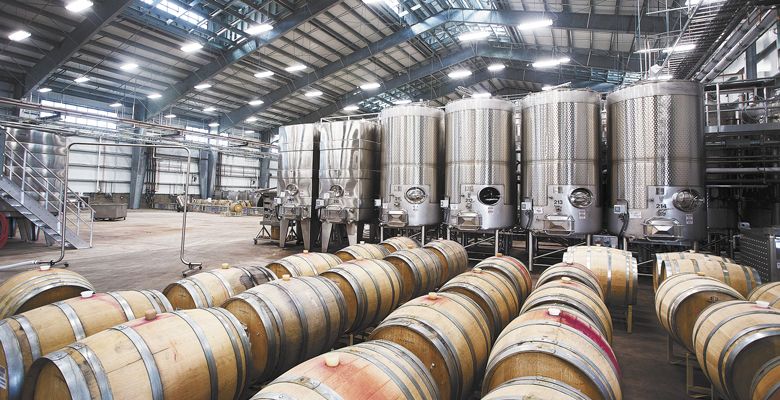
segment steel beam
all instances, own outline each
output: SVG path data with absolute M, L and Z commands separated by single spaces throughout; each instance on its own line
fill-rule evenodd
M 272 31 L 254 40 L 248 40 L 238 47 L 220 54 L 214 61 L 201 67 L 187 77 L 163 92 L 161 97 L 150 109 L 147 117 L 151 118 L 177 101 L 189 92 L 193 90 L 195 86 L 206 80 L 210 79 L 222 72 L 230 66 L 254 53 L 274 40 L 284 35 L 340 2 L 336 0 L 317 0 L 306 2 L 304 8 L 294 11 L 291 15 L 275 24 Z
M 75 28 L 72 32 L 68 33 L 62 43 L 51 51 L 26 74 L 23 97 L 27 96 L 39 85 L 47 79 L 62 65 L 66 62 L 86 43 L 97 33 L 101 30 L 129 5 L 134 1 L 132 0 L 113 0 L 95 3 L 85 19 L 79 24 Z

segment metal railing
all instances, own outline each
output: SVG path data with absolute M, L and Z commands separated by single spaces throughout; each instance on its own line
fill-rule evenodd
M 756 124 L 764 124 L 772 122 L 780 122 L 780 87 L 775 86 L 772 80 L 765 79 L 763 80 L 722 82 L 707 85 L 705 92 L 707 101 L 705 107 L 707 126 L 714 126 L 719 127 L 731 125 Z
M 69 189 L 64 191 L 66 194 L 63 199 L 63 189 L 65 184 L 61 175 L 62 171 L 53 171 L 39 158 L 5 129 L 0 127 L 5 133 L 5 139 L 3 149 L 2 175 L 8 178 L 20 188 L 22 197 L 19 202 L 23 205 L 29 201 L 34 201 L 51 214 L 54 220 L 58 221 L 56 225 L 50 227 L 60 235 L 62 240 L 66 240 L 65 232 L 70 231 L 86 242 L 92 247 L 93 237 L 94 210 L 76 193 Z M 64 206 L 67 210 L 64 230 L 58 217 Z

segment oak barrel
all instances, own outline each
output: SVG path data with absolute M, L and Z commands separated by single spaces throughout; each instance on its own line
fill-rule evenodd
M 662 262 L 666 260 L 686 259 L 709 260 L 722 261 L 730 263 L 735 262 L 728 258 L 702 253 L 695 252 L 691 250 L 690 251 L 678 252 L 656 253 L 656 262 L 653 271 L 653 286 L 655 291 L 661 283 L 658 279 L 662 268 Z
M 755 376 L 751 384 L 751 400 L 780 400 L 780 355 L 765 363 Z
M 611 344 L 613 328 L 610 314 L 608 308 L 598 296 L 596 292 L 583 284 L 565 277 L 560 280 L 551 281 L 539 287 L 533 291 L 524 304 L 521 310 L 521 314 L 532 308 L 535 308 L 543 305 L 554 306 L 562 304 L 572 307 L 588 317 L 596 325 L 607 340 Z
M 705 275 L 716 279 L 737 290 L 742 296 L 747 297 L 751 291 L 761 284 L 761 279 L 756 270 L 751 267 L 709 259 L 676 259 L 672 260 L 661 260 L 661 268 L 657 280 L 660 284 L 667 278 L 676 274 L 685 273 L 701 273 Z
M 499 254 L 485 259 L 477 264 L 474 268 L 480 268 L 483 270 L 496 272 L 502 275 L 511 282 L 519 296 L 519 305 L 521 306 L 532 290 L 532 279 L 527 269 L 523 263 L 513 257 Z
M 413 298 L 434 290 L 442 283 L 443 271 L 443 265 L 433 252 L 425 248 L 417 248 L 397 251 L 386 256 L 384 260 L 390 263 L 399 271 L 403 282 L 402 286 L 403 290 L 401 298 L 401 302 L 405 302 Z
M 673 338 L 691 352 L 694 352 L 692 333 L 697 318 L 705 308 L 715 303 L 731 300 L 745 300 L 742 296 L 734 289 L 716 279 L 697 274 L 684 273 L 675 275 L 663 281 L 656 292 L 655 301 L 656 314 L 661 325 L 669 334 Z
M 579 282 L 587 286 L 596 292 L 603 301 L 604 295 L 596 275 L 589 269 L 582 264 L 561 262 L 554 265 L 544 270 L 537 280 L 535 287 L 537 288 L 546 283 L 551 281 L 558 280 L 564 277 L 568 277 L 572 280 Z
M 94 291 L 92 284 L 79 274 L 68 270 L 44 266 L 37 269 L 26 271 L 12 276 L 0 285 L 0 318 L 4 318 L 55 302 L 79 296 L 82 291 Z
M 591 400 L 577 389 L 559 381 L 539 376 L 529 376 L 520 378 L 513 379 L 499 386 L 481 399 L 483 400 Z
M 207 399 L 230 400 L 239 398 L 246 384 L 247 362 L 249 343 L 241 324 L 224 309 L 208 308 L 157 314 L 150 310 L 145 318 L 137 319 L 115 326 L 48 354 L 33 363 L 24 385 L 23 398 L 44 400 L 57 399 Z
M 491 338 L 496 338 L 500 331 L 513 319 L 519 314 L 520 306 L 519 296 L 511 282 L 507 280 L 505 276 L 496 272 L 476 267 L 472 270 L 461 274 L 448 281 L 439 291 L 444 292 L 450 292 L 459 293 L 472 299 L 482 308 L 488 318 L 491 330 Z
M 536 309 L 523 313 L 506 327 L 497 340 L 490 355 L 482 387 L 483 395 L 515 378 L 539 376 L 562 382 L 580 391 L 590 399 L 597 400 L 622 400 L 622 393 L 620 385 L 620 370 L 615 356 L 609 344 L 590 320 L 583 320 L 555 307 Z
M 607 305 L 636 305 L 638 278 L 637 262 L 631 252 L 600 246 L 574 246 L 568 248 L 563 257 L 563 262 L 578 263 L 592 270 L 598 279 L 604 296 L 604 300 Z
M 349 261 L 359 259 L 382 259 L 390 253 L 384 246 L 377 244 L 371 244 L 361 243 L 359 244 L 351 245 L 335 252 L 335 255 L 339 257 L 343 261 Z
M 452 293 L 432 293 L 414 299 L 400 307 L 386 318 L 370 335 L 370 340 L 387 340 L 401 345 L 418 357 L 431 373 L 439 389 L 442 399 L 466 399 L 471 393 L 473 384 L 483 371 L 489 350 L 491 341 L 487 317 L 479 306 L 467 297 Z
M 465 248 L 457 242 L 451 240 L 441 239 L 437 239 L 426 244 L 422 247 L 433 252 L 440 260 L 443 268 L 442 279 L 439 284 L 443 283 L 468 269 L 468 255 Z
M 748 300 L 753 302 L 760 301 L 766 301 L 771 307 L 780 308 L 780 282 L 769 282 L 761 285 L 754 289 L 748 296 Z
M 413 239 L 408 237 L 401 236 L 397 236 L 386 239 L 380 243 L 383 246 L 391 253 L 399 250 L 403 250 L 415 248 L 420 248 L 420 243 Z
M 316 276 L 341 263 L 342 261 L 338 256 L 327 253 L 311 253 L 305 250 L 302 253 L 289 256 L 280 259 L 266 265 L 266 268 L 270 269 L 278 278 L 284 275 L 288 275 L 292 277 L 303 276 Z
M 214 269 L 193 275 L 168 285 L 163 292 L 175 309 L 188 309 L 214 307 L 221 306 L 227 299 L 248 289 L 276 279 L 276 275 L 269 269 L 260 266 L 232 267 L 224 263 L 221 268 Z
M 693 336 L 697 358 L 704 374 L 708 377 L 718 391 L 731 400 L 750 400 L 751 385 L 754 378 L 765 364 L 778 355 L 780 347 L 780 310 L 752 302 L 734 300 L 715 304 L 702 311 L 694 327 Z
M 251 360 L 253 381 L 262 382 L 274 378 L 300 362 L 325 352 L 331 348 L 341 334 L 346 330 L 347 314 L 344 297 L 338 287 L 328 279 L 321 277 L 286 277 L 266 284 L 257 286 L 231 298 L 224 304 L 224 308 L 234 315 L 246 328 L 251 345 Z
M 321 276 L 330 280 L 336 284 L 344 297 L 347 311 L 346 333 L 359 332 L 377 324 L 399 306 L 403 289 L 401 276 L 399 272 L 392 264 L 384 260 L 364 259 L 344 263 L 325 272 Z
M 252 398 L 252 400 L 304 399 L 309 400 L 367 400 L 392 399 L 429 400 L 441 398 L 432 376 L 419 359 L 403 347 L 385 340 L 375 340 L 339 349 L 311 359 L 291 369 L 265 387 Z

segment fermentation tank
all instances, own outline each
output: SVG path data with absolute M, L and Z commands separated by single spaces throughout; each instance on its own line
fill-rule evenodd
M 59 193 L 62 191 L 65 165 L 65 150 L 67 142 L 65 137 L 47 132 L 26 129 L 6 128 L 7 134 L 12 137 L 5 141 L 5 163 L 10 174 L 8 178 L 21 188 L 23 176 L 25 183 L 24 188 L 26 196 L 33 196 L 44 205 L 46 200 L 45 192 Z M 48 203 L 49 212 L 58 211 L 53 203 Z M 34 174 L 25 174 L 23 166 L 27 167 L 28 171 L 33 170 Z M 30 152 L 25 158 L 25 149 Z
M 529 95 L 522 100 L 522 143 L 523 199 L 521 205 L 521 225 L 534 232 L 552 235 L 585 235 L 599 232 L 601 228 L 602 209 L 603 201 L 599 189 L 599 166 L 598 162 L 600 126 L 600 94 L 589 90 L 558 89 Z
M 319 192 L 319 148 L 320 132 L 317 124 L 300 124 L 279 127 L 279 134 L 278 195 L 277 200 L 280 223 L 280 246 L 285 247 L 287 231 L 291 221 L 295 221 L 304 240 L 304 248 L 308 250 L 316 236 L 318 221 L 315 214 L 315 200 Z
M 510 227 L 514 225 L 516 208 L 516 175 L 513 106 L 510 102 L 497 99 L 472 99 L 455 100 L 446 106 L 445 185 L 445 195 L 449 208 L 447 224 L 451 227 L 462 231 L 490 230 Z
M 443 181 L 440 165 L 444 158 L 440 156 L 439 142 L 442 135 L 444 112 L 438 109 L 419 105 L 387 107 L 379 115 L 382 132 L 382 159 L 381 163 L 382 179 L 381 191 L 382 205 L 382 224 L 393 228 L 412 227 L 441 224 L 440 198 Z
M 361 120 L 351 120 L 325 123 L 320 124 L 320 193 L 317 203 L 322 225 L 321 238 L 323 251 L 327 251 L 333 224 L 345 225 L 350 245 L 357 243 L 364 223 L 372 223 L 376 221 L 377 213 L 375 202 L 379 197 L 380 170 L 380 149 L 381 139 L 379 126 L 375 121 Z
M 616 91 L 607 96 L 609 139 L 611 159 L 610 178 L 612 212 L 609 216 L 609 231 L 633 239 L 656 241 L 695 241 L 706 239 L 706 209 L 704 204 L 703 85 L 689 81 L 673 80 L 639 84 Z

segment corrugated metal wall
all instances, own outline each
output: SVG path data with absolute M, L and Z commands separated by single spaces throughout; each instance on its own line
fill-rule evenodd
M 187 155 L 186 151 L 177 149 L 157 149 L 154 158 L 154 163 L 156 164 L 155 179 L 156 184 L 155 191 L 158 194 L 167 194 L 176 195 L 184 193 L 184 178 L 183 174 L 186 169 L 186 159 Z M 189 194 L 194 195 L 199 195 L 200 191 L 198 173 L 198 151 L 192 151 L 192 157 L 190 163 L 189 184 Z
M 81 193 L 127 194 L 130 190 L 131 149 L 126 147 L 103 146 L 99 147 L 91 146 L 75 146 L 70 150 L 69 185 L 72 190 Z M 68 143 L 79 142 L 95 143 L 99 141 L 92 138 L 76 137 L 68 137 Z M 100 143 L 115 143 L 117 142 L 101 140 Z
M 259 158 L 249 158 L 230 155 L 222 155 L 217 166 L 218 184 L 215 189 L 218 190 L 251 190 L 259 187 L 260 170 L 261 162 Z

